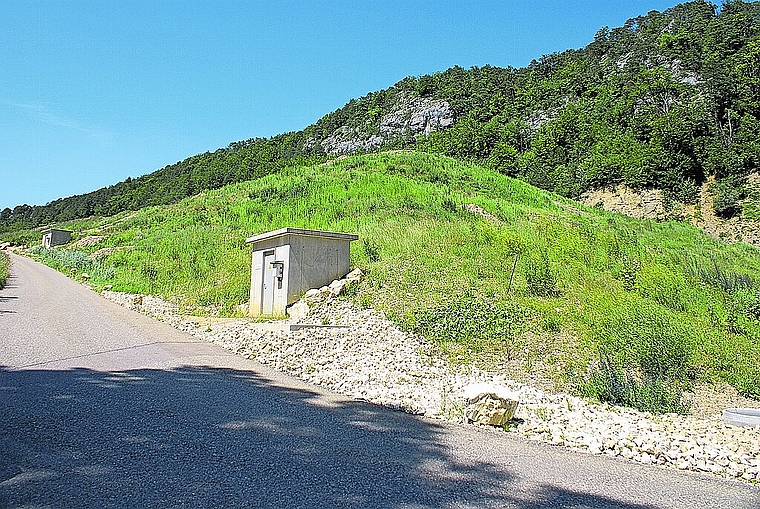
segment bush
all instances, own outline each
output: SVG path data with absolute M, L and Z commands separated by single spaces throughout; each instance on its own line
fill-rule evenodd
M 692 364 L 692 353 L 690 333 L 678 320 L 670 316 L 667 311 L 647 304 L 633 303 L 621 307 L 618 316 L 609 316 L 596 327 L 595 335 L 598 342 L 599 362 L 592 369 L 588 377 L 580 382 L 580 393 L 614 404 L 629 406 L 654 413 L 685 412 L 689 409 L 682 397 L 683 391 L 691 387 L 695 376 Z
M 532 255 L 529 259 L 526 274 L 527 289 L 530 295 L 538 297 L 555 297 L 559 295 L 555 276 L 551 269 L 548 254 L 544 249 L 537 255 Z
M 741 213 L 742 209 L 740 201 L 746 197 L 746 190 L 738 178 L 734 177 L 728 177 L 720 180 L 716 185 L 711 186 L 711 190 L 714 194 L 713 208 L 716 215 L 727 219 L 735 216 Z
M 83 273 L 87 273 L 94 279 L 102 281 L 107 281 L 114 278 L 114 268 L 105 264 L 101 261 L 97 260 L 91 260 L 87 254 L 81 251 L 58 249 L 48 249 L 42 246 L 36 246 L 28 252 L 43 263 L 55 269 L 65 273 L 74 271 L 79 274 Z
M 602 351 L 600 355 L 598 366 L 582 384 L 581 391 L 584 395 L 615 405 L 627 406 L 656 414 L 669 413 L 680 413 L 684 414 L 688 412 L 690 404 L 683 399 L 683 387 L 678 382 L 659 376 L 636 375 L 632 370 L 624 368 L 612 354 Z
M 467 346 L 476 351 L 481 351 L 485 345 L 498 343 L 505 347 L 509 355 L 517 337 L 526 330 L 531 319 L 530 313 L 512 301 L 505 306 L 500 306 L 485 299 L 467 294 L 453 301 L 445 303 L 433 308 L 415 313 L 413 330 L 427 339 L 443 343 L 452 342 Z
M 380 259 L 380 248 L 377 242 L 371 239 L 362 239 L 362 246 L 367 257 L 370 262 L 378 262 Z

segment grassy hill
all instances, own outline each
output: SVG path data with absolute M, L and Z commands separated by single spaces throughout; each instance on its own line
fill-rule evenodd
M 24 205 L 0 210 L 0 232 L 95 215 L 105 215 L 175 202 L 199 192 L 276 173 L 291 165 L 319 163 L 345 153 L 410 148 L 474 161 L 547 190 L 575 198 L 589 191 L 622 184 L 638 189 L 663 189 L 669 202 L 695 203 L 702 185 L 714 177 L 712 206 L 721 218 L 738 217 L 757 220 L 756 201 L 744 202 L 752 194 L 746 183 L 760 164 L 760 2 L 727 1 L 721 6 L 702 0 L 696 0 L 629 19 L 622 27 L 601 27 L 596 35 L 588 34 L 589 45 L 539 57 L 525 68 L 474 67 L 467 69 L 458 66 L 429 75 L 407 77 L 388 89 L 369 93 L 326 115 L 301 131 L 230 143 L 228 147 L 190 157 L 148 174 L 82 195 L 59 199 L 45 205 Z
M 87 272 L 96 288 L 108 284 L 121 291 L 162 295 L 191 309 L 206 306 L 228 315 L 249 298 L 250 252 L 245 237 L 287 226 L 359 233 L 361 239 L 352 246 L 352 264 L 367 272 L 367 278 L 350 297 L 360 305 L 383 309 L 395 322 L 435 342 L 453 359 L 512 371 L 516 378 L 537 377 L 609 401 L 657 411 L 682 410 L 681 393 L 694 383 L 717 381 L 733 384 L 743 395 L 760 398 L 760 251 L 744 244 L 726 245 L 683 223 L 642 221 L 588 208 L 485 167 L 412 151 L 348 157 L 317 165 L 289 167 L 280 172 L 191 197 L 172 205 L 146 208 L 141 211 L 58 224 L 77 231 L 78 247 L 48 251 L 35 247 L 35 254 L 63 271 Z M 40 234 L 33 230 L 4 235 L 5 240 L 37 242 Z

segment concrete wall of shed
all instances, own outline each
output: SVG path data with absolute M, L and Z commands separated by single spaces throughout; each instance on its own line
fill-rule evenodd
M 66 244 L 71 241 L 72 235 L 70 231 L 62 230 L 58 230 L 52 229 L 44 231 L 42 238 L 42 245 L 47 248 L 53 247 Z
M 288 295 L 289 305 L 298 300 L 303 293 L 312 288 L 319 288 L 329 284 L 334 280 L 344 276 L 350 271 L 350 242 L 345 240 L 320 237 L 300 236 L 293 235 L 290 242 L 290 267 Z
M 309 289 L 322 287 L 346 275 L 350 269 L 350 242 L 344 239 L 293 234 L 287 234 L 256 242 L 252 256 L 251 283 L 251 292 L 249 310 L 250 316 L 272 315 L 284 315 L 288 305 L 294 303 Z M 275 288 L 274 305 L 271 314 L 264 309 L 265 299 L 265 285 L 271 283 L 265 280 L 268 268 L 265 253 L 274 251 L 274 260 L 283 262 L 283 279 L 281 288 Z

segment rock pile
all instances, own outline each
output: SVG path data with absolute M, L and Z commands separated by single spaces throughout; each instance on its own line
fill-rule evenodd
M 533 387 L 516 383 L 503 374 L 483 371 L 473 367 L 448 365 L 432 345 L 401 330 L 378 311 L 359 308 L 345 299 L 337 298 L 329 289 L 311 292 L 312 302 L 297 322 L 316 326 L 290 331 L 264 330 L 250 320 L 237 320 L 204 327 L 179 317 L 177 307 L 154 297 L 103 292 L 107 298 L 160 319 L 192 334 L 297 377 L 352 397 L 426 416 L 460 422 L 472 421 L 483 422 L 473 407 L 479 401 L 507 419 L 488 423 L 501 425 L 514 415 L 503 428 L 531 439 L 645 463 L 710 473 L 751 482 L 760 482 L 760 428 L 740 428 L 724 424 L 719 413 L 706 419 L 679 415 L 654 416 L 629 409 L 594 403 L 566 394 L 551 394 Z M 495 390 L 473 391 L 472 384 L 487 384 Z M 467 391 L 479 393 L 467 401 Z M 482 397 L 489 393 L 499 398 Z

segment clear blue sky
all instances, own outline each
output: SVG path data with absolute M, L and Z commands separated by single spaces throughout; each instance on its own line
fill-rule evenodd
M 450 1 L 446 0 L 298 1 L 151 0 L 147 1 L 4 1 L 0 34 L 0 209 L 21 204 L 44 204 L 56 198 L 84 193 L 150 172 L 195 154 L 227 146 L 230 142 L 302 129 L 352 99 L 391 86 L 406 76 L 428 74 L 457 65 L 467 68 L 486 65 L 522 67 L 541 55 L 586 46 L 601 26 L 620 27 L 627 19 L 676 5 L 677 0 L 548 0 Z

